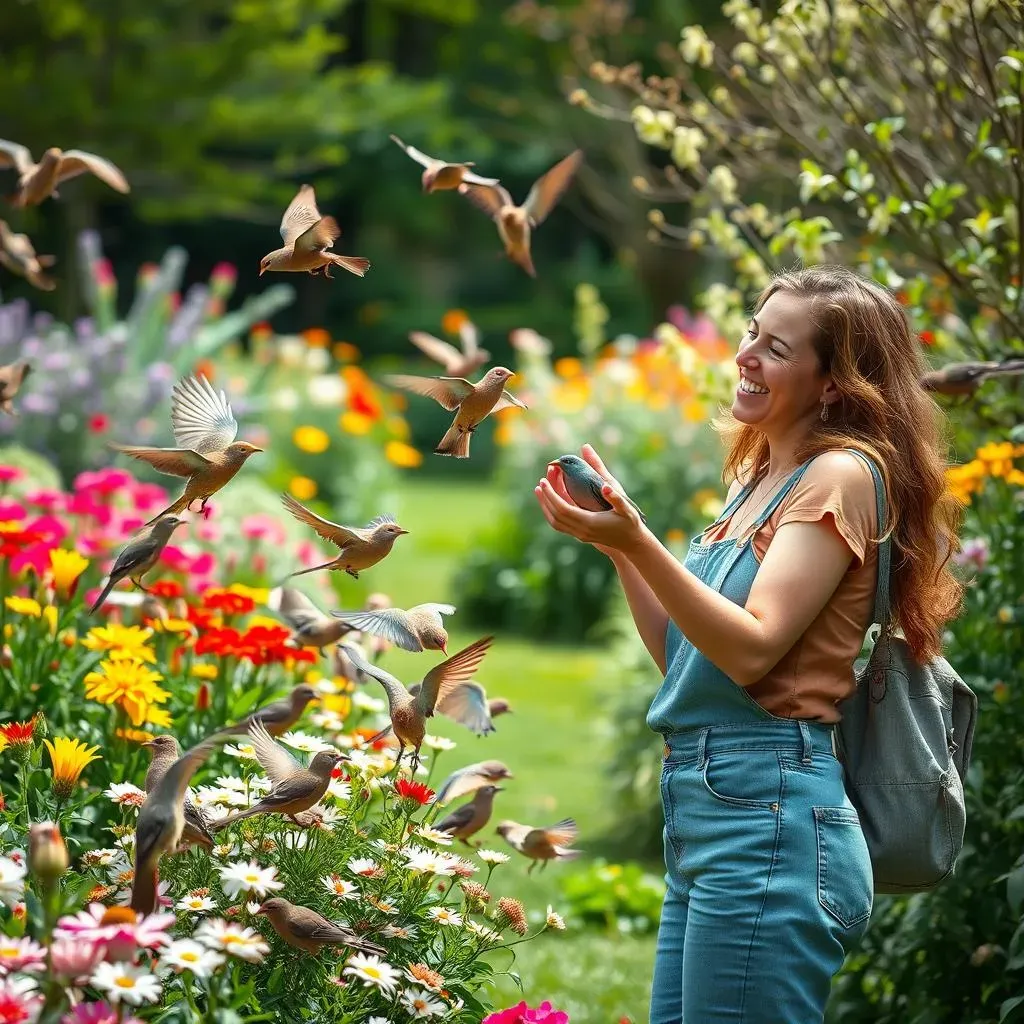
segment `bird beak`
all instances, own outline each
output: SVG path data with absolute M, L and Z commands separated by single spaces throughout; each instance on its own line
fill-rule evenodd
M 504 787 L 496 786 L 494 788 L 495 793 L 504 791 Z
M 255 913 L 256 916 L 260 915 L 264 913 L 265 913 L 265 907 L 262 903 Z
M 399 535 L 404 535 L 409 533 L 409 531 L 401 528 L 398 530 Z
M 259 273 L 259 276 L 263 276 L 264 272 L 265 272 L 265 268 L 261 266 Z
M 155 745 L 153 741 L 147 741 L 143 743 L 142 742 L 141 747 L 146 748 L 153 749 Z
M 442 644 L 440 650 L 441 648 L 442 653 L 447 657 L 447 646 L 446 644 Z
M 502 777 L 508 779 L 513 779 L 514 775 L 510 771 L 506 771 Z
M 252 446 L 254 454 L 255 452 L 259 452 L 262 453 L 266 450 L 262 448 L 257 446 Z

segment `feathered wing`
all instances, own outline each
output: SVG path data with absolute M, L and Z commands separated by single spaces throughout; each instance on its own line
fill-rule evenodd
M 552 846 L 568 846 L 575 842 L 578 837 L 578 826 L 573 818 L 565 818 L 549 828 L 533 830 L 543 835 Z
M 390 608 L 386 609 L 350 612 L 336 611 L 330 613 L 336 618 L 360 631 L 388 640 L 403 649 L 416 652 L 422 650 L 422 646 L 409 621 L 408 613 L 401 609 Z
M 467 318 L 461 324 L 459 330 L 460 342 L 464 356 L 467 358 L 473 358 L 479 351 L 479 331 L 475 324 Z
M 248 733 L 258 760 L 275 788 L 302 767 L 292 755 L 276 742 L 258 719 L 250 725 Z
M 390 140 L 394 142 L 411 158 L 418 163 L 425 167 L 429 167 L 443 163 L 443 161 L 433 159 L 414 147 L 403 142 L 400 138 L 395 135 L 389 135 Z
M 298 520 L 313 528 L 319 536 L 340 546 L 359 538 L 358 535 L 349 528 L 320 517 L 307 508 L 289 495 L 285 494 L 282 498 L 282 502 L 287 510 Z
M 497 217 L 503 208 L 515 206 L 510 194 L 502 185 L 492 185 L 484 186 L 465 183 L 459 186 L 459 192 L 489 217 L 493 219 Z
M 238 427 L 225 393 L 214 389 L 204 375 L 184 377 L 174 387 L 171 398 L 171 423 L 176 442 L 182 448 L 188 448 L 201 455 L 222 451 L 235 440 Z
M 352 644 L 344 643 L 339 645 L 357 669 L 364 674 L 376 680 L 385 688 L 390 702 L 403 699 L 408 696 L 409 692 L 402 682 L 382 669 L 367 661 L 362 652 Z
M 532 832 L 539 831 L 530 826 L 512 822 L 506 830 L 504 836 L 507 841 L 517 850 L 521 850 L 525 842 Z
M 466 826 L 472 821 L 476 809 L 471 801 L 454 810 L 435 826 L 440 831 L 457 830 Z
M 470 729 L 475 734 L 481 736 L 496 731 L 491 719 L 485 689 L 477 682 L 471 680 L 456 685 L 436 702 L 435 711 Z
M 7 140 L 0 139 L 0 166 L 13 166 L 19 175 L 23 174 L 32 168 L 35 164 L 29 149 L 23 145 Z
M 131 574 L 133 570 L 150 559 L 160 545 L 158 540 L 150 534 L 129 543 L 117 556 L 109 574 L 110 578 L 117 576 L 123 577 Z
M 125 176 L 117 166 L 110 161 L 97 155 L 76 149 L 64 151 L 61 160 L 56 179 L 58 185 L 63 182 L 87 172 L 91 173 L 116 191 L 128 194 L 130 188 Z
M 526 404 L 514 396 L 506 390 L 503 390 L 498 400 L 492 409 L 492 413 L 513 407 L 525 410 L 528 408 Z
M 523 205 L 534 227 L 539 226 L 546 218 L 568 188 L 584 157 L 583 151 L 577 149 L 550 169 L 535 182 Z
M 157 471 L 167 474 L 186 478 L 211 465 L 208 459 L 189 448 L 156 448 L 115 444 L 111 444 L 112 449 L 148 463 Z
M 420 331 L 410 331 L 409 336 L 410 341 L 426 355 L 444 367 L 449 374 L 462 363 L 463 357 L 456 348 L 447 342 L 428 333 Z
M 386 374 L 383 379 L 392 386 L 407 390 L 422 396 L 432 398 L 448 411 L 456 411 L 461 403 L 474 389 L 474 385 L 464 378 L 452 377 L 423 377 L 401 374 Z
M 332 247 L 334 240 L 340 236 L 341 230 L 333 216 L 324 216 L 299 235 L 294 242 L 293 248 L 295 252 L 305 252 L 310 253 L 324 250 Z
M 420 707 L 426 717 L 432 715 L 438 700 L 446 696 L 457 684 L 469 681 L 481 663 L 493 641 L 494 636 L 485 636 L 433 667 L 424 677 L 417 698 Z
M 268 598 L 268 605 L 280 615 L 294 631 L 301 632 L 314 626 L 325 616 L 308 596 L 295 588 L 281 587 L 274 590 Z
M 297 238 L 322 219 L 316 204 L 314 188 L 310 185 L 304 183 L 298 191 L 283 214 L 280 226 L 280 232 L 285 245 L 293 245 Z

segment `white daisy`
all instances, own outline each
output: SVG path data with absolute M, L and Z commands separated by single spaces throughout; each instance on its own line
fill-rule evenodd
M 497 865 L 505 863 L 509 861 L 509 856 L 501 852 L 488 849 L 477 850 L 477 854 L 481 860 L 488 864 Z
M 402 926 L 388 924 L 381 931 L 381 935 L 386 938 L 392 938 L 404 940 L 409 940 L 414 939 L 418 931 L 416 927 L 412 925 Z
M 326 890 L 333 895 L 343 900 L 349 900 L 358 898 L 359 894 L 359 890 L 356 885 L 342 878 L 338 875 L 327 875 L 320 879 L 321 883 Z
M 458 926 L 463 923 L 462 916 L 457 912 L 445 907 L 433 907 L 428 910 L 428 916 L 432 920 L 441 924 Z
M 269 951 L 269 947 L 254 929 L 225 921 L 219 918 L 203 920 L 193 937 L 211 949 L 217 949 L 250 962 L 259 963 Z
M 445 737 L 427 734 L 424 738 L 423 745 L 429 748 L 440 752 L 449 751 L 456 747 L 456 743 Z
M 225 962 L 226 958 L 222 953 L 207 947 L 191 939 L 179 939 L 172 942 L 168 949 L 164 951 L 160 958 L 161 965 L 169 965 L 179 970 L 189 970 L 198 978 L 208 978 Z
M 548 904 L 546 914 L 546 925 L 549 929 L 558 930 L 565 930 L 566 926 L 563 917 L 553 910 L 552 905 Z
M 245 910 L 251 915 L 255 916 L 260 911 L 262 904 L 258 901 L 250 901 L 245 904 Z
M 350 783 L 339 778 L 332 778 L 327 789 L 327 795 L 340 802 L 347 802 L 351 797 L 351 787 Z
M 262 795 L 268 792 L 272 789 L 273 785 L 272 781 L 266 776 L 262 775 L 255 775 L 249 778 L 248 783 L 250 793 L 254 795 Z
M 352 874 L 369 877 L 373 877 L 381 871 L 376 861 L 370 858 L 353 858 L 346 864 L 347 868 Z
M 348 756 L 347 767 L 350 775 L 353 769 L 364 773 L 379 766 L 379 759 L 361 750 L 353 749 Z
M 337 712 L 328 710 L 315 713 L 310 718 L 311 722 L 323 731 L 332 732 L 339 732 L 343 731 L 345 725 L 344 720 Z
M 451 876 L 453 872 L 455 858 L 443 853 L 417 848 L 415 851 L 406 855 L 406 866 L 409 871 L 418 874 L 433 874 L 444 877 Z
M 216 779 L 216 784 L 223 789 L 236 791 L 244 793 L 247 789 L 247 783 L 244 779 L 234 776 L 221 776 Z
M 223 752 L 233 757 L 244 760 L 258 761 L 254 746 L 249 743 L 241 742 L 236 745 L 226 745 L 222 748 Z
M 346 820 L 340 811 L 336 808 L 328 806 L 322 806 L 317 809 L 318 821 L 313 827 L 328 832 L 333 831 L 340 821 Z
M 232 855 L 235 851 L 235 847 L 233 843 L 222 843 L 214 846 L 212 852 L 217 858 L 226 858 Z
M 221 804 L 230 807 L 247 807 L 249 803 L 246 793 L 232 789 L 204 785 L 198 788 L 194 801 L 197 806 L 207 808 L 217 804 Z
M 146 794 L 142 789 L 130 783 L 112 783 L 103 794 L 121 807 L 132 807 L 137 810 L 145 800 Z
M 24 898 L 24 880 L 27 872 L 24 863 L 18 863 L 10 857 L 0 856 L 0 901 L 12 909 Z
M 82 864 L 88 867 L 97 867 L 128 866 L 129 862 L 123 849 L 117 848 L 102 848 L 87 851 L 82 854 Z
M 370 1017 L 365 1024 L 392 1024 L 392 1021 L 382 1016 L 377 1015 Z
M 309 753 L 316 753 L 320 751 L 335 749 L 319 737 L 301 731 L 289 730 L 279 737 L 280 742 L 302 752 Z
M 90 984 L 106 993 L 111 1003 L 116 1004 L 123 1002 L 136 1006 L 145 1002 L 152 1003 L 158 1002 L 161 996 L 161 986 L 158 977 L 143 967 L 121 962 L 116 963 L 102 962 L 95 969 L 90 978 Z
M 447 1012 L 447 1006 L 432 996 L 430 992 L 423 989 L 407 989 L 401 996 L 400 1000 L 402 1005 L 413 1018 L 429 1018 L 442 1015 Z
M 252 892 L 261 897 L 265 897 L 269 891 L 284 889 L 284 883 L 276 880 L 277 870 L 275 866 L 263 867 L 252 861 L 246 862 L 238 861 L 219 867 L 221 886 L 227 896 L 232 900 L 242 892 Z
M 357 690 L 352 696 L 352 708 L 377 713 L 382 713 L 388 705 L 384 699 L 376 698 L 369 694 L 361 690 Z
M 500 933 L 492 929 L 471 920 L 466 920 L 465 925 L 466 929 L 486 942 L 495 943 L 499 943 L 503 940 Z
M 430 827 L 422 826 L 417 829 L 415 834 L 424 839 L 435 844 L 447 846 L 452 844 L 454 837 L 450 832 L 443 831 Z
M 384 992 L 389 994 L 393 992 L 401 977 L 399 971 L 376 955 L 369 954 L 365 955 L 356 953 L 350 957 L 342 973 L 360 979 L 366 986 L 375 986 Z
M 214 902 L 209 896 L 197 896 L 189 895 L 179 900 L 175 905 L 175 909 L 188 913 L 194 913 L 196 914 L 208 912 L 217 908 Z

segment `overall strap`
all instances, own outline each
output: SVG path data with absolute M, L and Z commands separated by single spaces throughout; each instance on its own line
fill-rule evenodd
M 889 592 L 891 565 L 891 535 L 879 545 L 878 554 L 877 581 L 874 604 L 873 619 L 881 628 L 884 635 L 890 624 L 891 609 Z M 877 521 L 880 535 L 885 532 L 886 511 L 887 507 L 883 479 L 874 461 L 860 450 L 853 448 L 842 449 L 855 454 L 867 465 L 872 474 L 875 486 Z

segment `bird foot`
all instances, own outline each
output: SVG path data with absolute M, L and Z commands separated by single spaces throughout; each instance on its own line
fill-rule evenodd
M 359 573 L 357 570 L 346 568 L 344 571 L 354 579 L 359 579 Z

